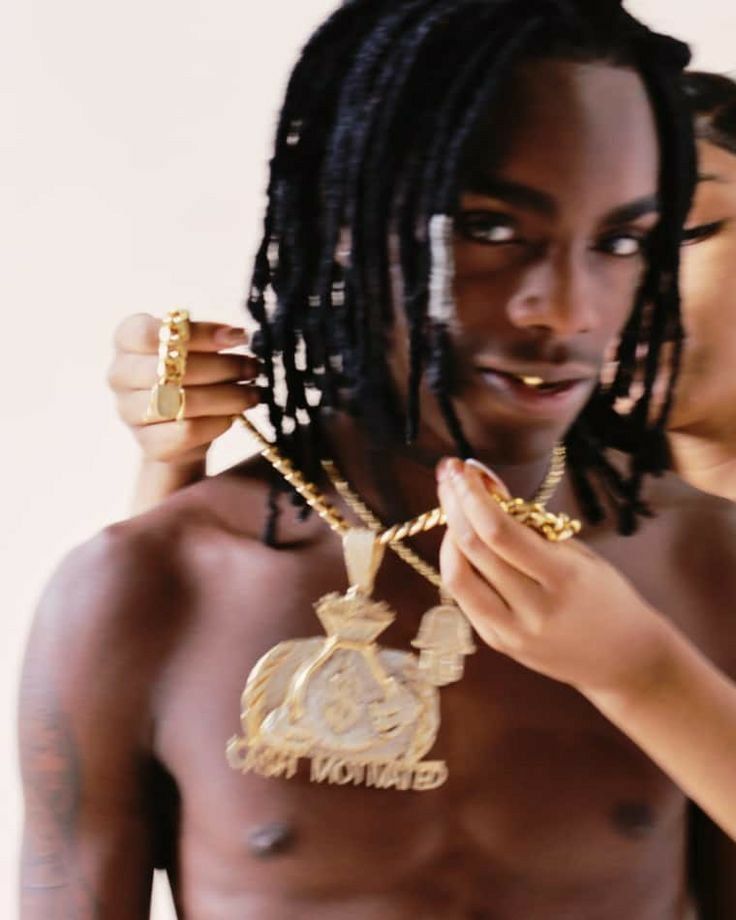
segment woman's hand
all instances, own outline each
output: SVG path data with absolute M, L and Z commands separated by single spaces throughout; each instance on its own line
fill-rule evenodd
M 183 382 L 186 392 L 186 408 L 184 421 L 143 422 L 151 391 L 157 380 L 159 320 L 146 314 L 137 314 L 122 320 L 115 333 L 115 355 L 108 374 L 108 382 L 116 397 L 119 415 L 135 436 L 145 459 L 176 465 L 184 465 L 203 460 L 211 443 L 231 426 L 233 416 L 253 407 L 258 401 L 257 389 L 243 384 L 254 380 L 260 369 L 256 358 L 241 355 L 217 353 L 247 343 L 245 330 L 213 323 L 192 322 L 186 373 Z
M 486 644 L 538 672 L 570 684 L 585 694 L 604 692 L 638 692 L 655 679 L 669 655 L 673 629 L 663 617 L 651 608 L 615 569 L 580 542 L 551 543 L 505 514 L 490 493 L 491 484 L 480 471 L 458 460 L 446 460 L 438 468 L 439 495 L 449 523 L 440 558 L 443 581 Z
M 477 469 L 452 459 L 438 468 L 439 496 L 448 518 L 448 530 L 441 549 L 441 566 L 444 583 L 487 644 L 532 669 L 574 686 L 672 778 L 674 782 L 736 841 L 736 799 L 733 794 L 736 765 L 736 685 L 722 673 L 682 634 L 644 601 L 617 571 L 580 542 L 550 543 L 506 514 L 489 494 L 489 484 Z
M 254 357 L 220 353 L 247 343 L 244 329 L 213 323 L 191 322 L 187 366 L 183 382 L 186 393 L 185 418 L 180 421 L 144 422 L 151 391 L 157 380 L 160 320 L 144 313 L 126 317 L 115 332 L 115 353 L 108 375 L 108 382 L 116 397 L 119 415 L 135 436 L 142 453 L 142 461 L 132 509 L 137 512 L 148 509 L 176 490 L 205 476 L 205 458 L 211 443 L 231 427 L 233 417 L 258 404 L 258 391 L 252 384 L 259 372 L 259 362 Z

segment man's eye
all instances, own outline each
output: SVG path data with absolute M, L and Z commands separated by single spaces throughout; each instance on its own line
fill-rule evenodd
M 466 238 L 475 242 L 500 245 L 520 241 L 513 223 L 508 217 L 484 212 L 467 212 L 460 215 L 458 222 L 458 231 Z
M 726 220 L 720 220 L 687 228 L 683 231 L 682 242 L 683 246 L 693 245 L 713 237 L 723 229 L 727 222 Z
M 646 240 L 644 236 L 632 233 L 622 233 L 609 236 L 603 239 L 599 244 L 597 248 L 601 251 L 613 256 L 623 258 L 633 257 L 642 254 L 645 248 Z

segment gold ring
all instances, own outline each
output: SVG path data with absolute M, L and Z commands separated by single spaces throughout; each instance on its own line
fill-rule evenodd
M 185 310 L 173 310 L 168 312 L 162 321 L 159 333 L 159 349 L 158 354 L 157 381 L 151 389 L 149 404 L 143 420 L 145 424 L 164 421 L 180 421 L 184 418 L 186 397 L 183 382 L 186 369 L 190 331 L 189 311 Z

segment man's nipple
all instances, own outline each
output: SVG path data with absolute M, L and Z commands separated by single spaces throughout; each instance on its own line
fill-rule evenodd
M 634 837 L 644 837 L 654 829 L 656 822 L 656 816 L 653 808 L 644 802 L 629 801 L 620 803 L 613 809 L 611 817 L 613 823 L 617 830 L 625 836 Z
M 261 859 L 266 859 L 285 853 L 293 846 L 295 838 L 293 827 L 285 822 L 274 822 L 256 827 L 248 834 L 247 843 L 252 856 Z

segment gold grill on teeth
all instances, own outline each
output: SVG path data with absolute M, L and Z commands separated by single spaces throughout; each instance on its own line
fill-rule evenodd
M 545 382 L 542 378 L 534 376 L 526 376 L 522 375 L 517 378 L 525 385 L 531 387 L 537 388 L 543 385 Z

